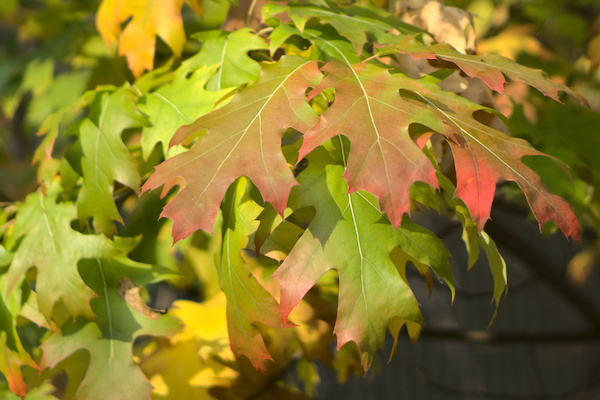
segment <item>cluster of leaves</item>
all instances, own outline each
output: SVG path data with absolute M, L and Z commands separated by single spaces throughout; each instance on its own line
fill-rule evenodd
M 368 370 L 389 329 L 396 341 L 404 325 L 412 341 L 419 337 L 424 321 L 406 276 L 407 265 L 413 265 L 432 287 L 434 273 L 454 293 L 449 251 L 435 234 L 410 220 L 409 212 L 429 208 L 454 215 L 463 226 L 471 266 L 484 249 L 494 278 L 494 300 L 497 306 L 506 284 L 505 265 L 485 230 L 498 181 L 516 181 L 541 227 L 550 220 L 568 237 L 579 240 L 579 223 L 568 203 L 546 189 L 541 177 L 523 162 L 525 156 L 541 156 L 569 173 L 562 162 L 503 132 L 503 115 L 450 89 L 457 78 L 484 91 L 503 92 L 506 78 L 526 83 L 559 103 L 561 91 L 585 106 L 585 98 L 541 73 L 499 56 L 465 54 L 393 14 L 366 4 L 340 5 L 319 1 L 264 5 L 260 29 L 206 30 L 192 34 L 189 44 L 201 42 L 200 50 L 180 62 L 186 42 L 181 14 L 182 1 L 102 1 L 97 15 L 98 29 L 106 44 L 125 56 L 134 77 L 114 85 L 96 85 L 68 104 L 55 105 L 37 133 L 44 136 L 35 153 L 39 189 L 20 202 L 4 204 L 0 211 L 0 369 L 13 393 L 24 397 L 29 392 L 51 398 L 52 382 L 65 398 L 148 398 L 154 385 L 156 398 L 248 396 L 280 396 L 286 389 L 277 379 L 294 363 L 307 393 L 315 385 L 314 360 L 320 359 L 346 373 L 354 368 L 352 342 L 358 346 L 361 369 Z M 157 312 L 144 304 L 145 290 L 161 280 L 186 288 L 197 284 L 204 302 L 177 301 L 168 313 Z M 175 55 L 156 68 L 157 36 Z M 439 167 L 449 159 L 435 144 L 450 148 L 452 169 Z M 328 347 L 333 332 L 340 352 L 333 358 Z M 188 1 L 189 8 L 201 13 L 201 2 Z M 68 384 L 60 385 L 61 370 L 67 372 Z
M 580 253 L 569 264 L 568 276 L 573 284 L 582 285 L 600 260 L 600 244 L 597 239 L 597 233 L 600 228 L 600 210 L 597 189 L 600 177 L 594 150 L 598 145 L 595 130 L 599 122 L 600 90 L 600 4 L 592 0 L 563 1 L 540 3 L 532 0 L 520 1 L 465 0 L 454 2 L 478 16 L 474 19 L 477 35 L 478 51 L 500 54 L 533 68 L 542 68 L 554 76 L 560 76 L 589 101 L 590 109 L 570 104 L 563 106 L 531 90 L 524 84 L 513 84 L 507 88 L 506 96 L 495 96 L 500 111 L 508 117 L 510 130 L 513 136 L 524 138 L 545 153 L 559 158 L 571 167 L 571 181 L 559 169 L 541 159 L 526 160 L 527 164 L 540 173 L 552 192 L 566 199 L 572 205 L 585 233 Z

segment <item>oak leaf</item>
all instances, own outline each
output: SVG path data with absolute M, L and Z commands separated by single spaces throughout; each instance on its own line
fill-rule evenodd
M 400 225 L 403 213 L 410 211 L 410 188 L 413 183 L 419 181 L 438 187 L 435 169 L 429 160 L 411 138 L 408 131 L 409 125 L 413 123 L 420 123 L 438 131 L 443 131 L 447 129 L 431 111 L 423 107 L 417 106 L 400 96 L 399 88 L 406 85 L 407 78 L 392 75 L 385 69 L 369 64 L 356 64 L 350 65 L 334 60 L 325 65 L 322 69 L 326 75 L 319 85 L 309 94 L 309 99 L 326 89 L 333 88 L 336 92 L 335 102 L 321 116 L 319 123 L 305 134 L 304 141 L 300 150 L 300 159 L 325 141 L 340 134 L 347 136 L 353 145 L 348 160 L 348 166 L 344 174 L 351 193 L 363 189 L 375 195 L 379 200 L 381 209 L 385 211 L 394 226 Z
M 71 221 L 76 219 L 76 209 L 73 203 L 57 203 L 55 196 L 45 196 L 37 191 L 27 197 L 17 216 L 13 233 L 15 239 L 22 238 L 6 276 L 8 293 L 24 279 L 26 271 L 33 267 L 37 268 L 37 279 L 36 290 L 40 312 L 44 315 L 47 321 L 51 321 L 53 308 L 57 301 L 61 300 L 73 316 L 84 316 L 93 320 L 94 314 L 90 306 L 90 300 L 96 297 L 95 292 L 85 284 L 78 271 L 78 262 L 83 259 L 97 257 L 110 257 L 120 252 L 109 239 L 102 235 L 86 235 L 76 231 L 71 226 Z
M 356 52 L 360 55 L 370 35 L 375 42 L 384 43 L 395 35 L 389 32 L 395 29 L 406 30 L 415 34 L 419 29 L 403 23 L 399 20 L 383 13 L 378 9 L 367 4 L 342 8 L 330 3 L 325 7 L 309 4 L 296 4 L 286 7 L 289 17 L 293 20 L 296 27 L 303 32 L 311 19 L 328 24 L 335 28 L 340 35 L 346 37 L 352 44 Z M 278 9 L 279 13 L 285 9 Z
M 497 183 L 504 181 L 515 181 L 524 193 L 531 209 L 541 227 L 548 221 L 553 221 L 567 237 L 579 240 L 579 225 L 571 206 L 562 198 L 549 192 L 539 175 L 522 162 L 524 156 L 543 156 L 551 159 L 568 174 L 568 168 L 559 160 L 535 149 L 525 140 L 511 137 L 476 120 L 473 114 L 485 108 L 453 93 L 443 91 L 427 77 L 408 90 L 412 91 L 425 105 L 436 113 L 453 132 L 444 131 L 453 153 L 457 177 L 457 187 L 455 195 L 464 201 L 480 232 L 488 219 Z
M 141 75 L 145 70 L 153 70 L 156 38 L 157 34 L 170 47 L 176 56 L 180 56 L 186 40 L 181 12 L 183 0 L 103 0 L 98 10 L 96 22 L 99 31 L 109 48 L 113 48 L 118 43 L 119 55 L 126 55 L 129 66 L 135 76 Z M 126 24 L 125 28 L 121 30 L 122 23 Z
M 387 326 L 393 321 L 407 325 L 411 337 L 414 341 L 419 335 L 423 321 L 417 301 L 408 285 L 397 268 L 404 269 L 404 265 L 395 266 L 390 257 L 393 249 L 398 246 L 411 257 L 434 268 L 437 275 L 442 278 L 452 287 L 453 280 L 448 259 L 449 253 L 438 238 L 430 232 L 411 223 L 406 219 L 399 228 L 395 228 L 378 208 L 375 197 L 363 191 L 348 194 L 348 187 L 342 175 L 346 161 L 339 144 L 333 157 L 321 146 L 308 155 L 309 165 L 298 177 L 301 186 L 293 189 L 289 204 L 294 208 L 314 205 L 316 212 L 315 217 L 283 263 L 273 276 L 281 285 L 281 314 L 284 320 L 309 290 L 329 269 L 336 269 L 339 275 L 339 298 L 337 318 L 334 331 L 338 339 L 338 349 L 350 341 L 354 341 L 361 351 L 362 364 L 365 370 L 371 365 L 375 352 L 383 347 Z M 341 137 L 333 141 L 341 143 Z
M 517 182 L 527 197 L 530 207 L 541 225 L 548 221 L 554 221 L 566 236 L 578 240 L 579 224 L 568 203 L 561 198 L 549 192 L 539 176 L 522 162 L 524 156 L 546 156 L 521 139 L 513 138 L 476 120 L 473 114 L 486 108 L 450 92 L 443 91 L 433 82 L 436 78 L 430 77 L 417 81 L 399 75 L 392 75 L 385 69 L 369 64 L 349 64 L 334 60 L 322 67 L 325 77 L 317 87 L 309 93 L 309 99 L 327 88 L 335 88 L 336 94 L 334 102 L 321 116 L 318 124 L 306 133 L 299 155 L 300 159 L 326 140 L 341 133 L 351 139 L 352 147 L 344 177 L 348 182 L 350 192 L 364 189 L 378 197 L 380 206 L 394 225 L 399 226 L 403 213 L 410 211 L 410 186 L 418 181 L 438 187 L 434 166 L 408 134 L 409 125 L 416 123 L 423 125 L 446 136 L 454 155 L 456 172 L 458 177 L 456 196 L 464 200 L 480 232 L 488 218 L 497 182 L 509 180 Z M 550 157 L 566 171 L 567 167 L 558 160 Z M 400 95 L 400 91 L 413 94 L 409 96 Z
M 82 152 L 80 171 L 83 177 L 83 184 L 78 197 L 78 214 L 80 221 L 86 221 L 92 217 L 96 232 L 102 232 L 111 237 L 116 231 L 114 220 L 123 222 L 113 198 L 115 180 L 127 186 L 137 193 L 140 185 L 140 176 L 138 170 L 138 163 L 126 147 L 121 136 L 124 130 L 148 125 L 147 121 L 137 108 L 137 94 L 130 88 L 126 86 L 113 91 L 102 89 L 87 94 L 94 97 L 89 107 L 90 115 L 78 123 L 73 129 L 73 133 L 79 137 L 78 144 Z
M 538 89 L 541 93 L 561 103 L 559 93 L 563 91 L 583 105 L 588 106 L 587 100 L 581 95 L 565 85 L 555 82 L 542 70 L 529 68 L 503 56 L 492 54 L 481 54 L 473 55 L 460 53 L 447 43 L 439 43 L 427 46 L 410 36 L 404 36 L 394 45 L 395 49 L 402 53 L 409 54 L 415 59 L 423 58 L 430 59 L 437 59 L 453 63 L 470 77 L 479 78 L 494 91 L 503 94 L 506 81 L 505 76 L 513 80 L 520 81 Z
M 316 123 L 318 117 L 309 105 L 305 94 L 308 87 L 317 84 L 321 77 L 316 62 L 294 57 L 283 57 L 278 63 L 264 63 L 260 77 L 256 83 L 240 91 L 226 106 L 200 118 L 192 124 L 181 127 L 171 141 L 171 145 L 179 144 L 190 135 L 197 135 L 207 131 L 190 150 L 167 160 L 159 165 L 143 187 L 143 192 L 163 186 L 163 197 L 175 184 L 180 186 L 179 191 L 164 209 L 161 216 L 173 219 L 173 236 L 176 242 L 199 229 L 211 232 L 222 199 L 228 187 L 240 176 L 248 176 L 259 189 L 265 201 L 270 202 L 279 213 L 283 214 L 291 188 L 297 183 L 281 151 L 281 139 L 289 127 L 305 132 Z
M 254 324 L 259 323 L 277 328 L 282 326 L 278 303 L 266 289 L 261 286 L 254 276 L 250 273 L 241 253 L 249 241 L 248 236 L 256 231 L 258 224 L 257 218 L 263 209 L 251 199 L 250 192 L 251 188 L 246 178 L 240 178 L 227 192 L 223 201 L 222 247 L 220 252 L 216 257 L 216 264 L 221 288 L 227 297 L 227 322 L 232 351 L 238 356 L 243 355 L 247 356 L 255 368 L 264 372 L 267 371 L 266 361 L 272 359 L 265 345 L 260 332 Z
M 201 116 L 206 114 L 212 110 L 217 102 L 226 94 L 227 90 L 213 92 L 205 90 L 205 86 L 216 70 L 216 65 L 211 67 L 202 67 L 194 71 L 191 62 L 186 62 L 175 72 L 173 81 L 146 95 L 139 105 L 140 111 L 146 114 L 151 125 L 150 127 L 144 127 L 142 134 L 142 146 L 143 156 L 146 161 L 158 143 L 162 144 L 163 156 L 168 157 L 169 142 L 179 127 L 192 122 Z
M 150 398 L 152 387 L 134 360 L 133 355 L 133 343 L 139 336 L 171 336 L 180 328 L 177 323 L 169 314 L 156 317 L 140 312 L 128 304 L 124 298 L 119 295 L 119 283 L 124 278 L 129 278 L 137 284 L 145 284 L 159 279 L 163 272 L 146 264 L 138 263 L 121 256 L 108 259 L 97 258 L 83 261 L 81 266 L 82 274 L 86 282 L 96 293 L 98 297 L 90 302 L 96 319 L 92 320 L 80 318 L 66 322 L 42 344 L 43 355 L 40 364 L 42 368 L 54 368 L 59 365 L 66 370 L 71 379 L 83 378 L 73 397 L 93 400 L 108 399 L 122 400 L 138 398 Z M 82 370 L 82 363 L 86 358 L 81 354 L 87 354 L 88 362 L 86 368 Z
M 507 279 L 506 264 L 503 258 L 499 252 L 495 243 L 491 237 L 484 231 L 479 235 L 479 244 L 483 249 L 486 255 L 494 283 L 493 300 L 496 306 L 494 314 L 490 322 L 490 326 L 496 316 L 501 296 L 507 292 Z
M 219 91 L 227 88 L 240 86 L 256 79 L 260 72 L 260 66 L 256 61 L 249 57 L 248 53 L 253 50 L 266 49 L 267 45 L 261 37 L 248 28 L 244 28 L 232 32 L 218 31 L 208 31 L 196 33 L 192 36 L 202 42 L 202 50 L 188 61 L 193 64 L 203 66 L 210 66 L 218 62 L 218 68 L 215 74 L 208 80 L 207 89 L 213 91 Z

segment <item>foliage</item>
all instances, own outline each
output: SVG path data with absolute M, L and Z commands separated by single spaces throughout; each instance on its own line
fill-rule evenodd
M 15 61 L 0 63 L 3 121 L 13 122 L 1 144 L 3 163 L 13 166 L 33 158 L 36 168 L 22 167 L 30 185 L 18 185 L 8 178 L 0 215 L 0 370 L 11 392 L 22 397 L 98 398 L 273 397 L 307 398 L 318 382 L 316 359 L 338 370 L 340 376 L 370 368 L 389 331 L 396 342 L 403 327 L 414 342 L 425 326 L 418 302 L 408 283 L 407 268 L 414 266 L 432 288 L 434 275 L 455 295 L 449 251 L 433 232 L 417 223 L 419 214 L 431 209 L 462 224 L 471 267 L 483 247 L 494 279 L 493 298 L 496 310 L 506 287 L 506 266 L 485 226 L 499 182 L 515 181 L 541 228 L 549 221 L 573 241 L 581 239 L 578 218 L 589 227 L 599 225 L 595 205 L 582 195 L 599 177 L 589 137 L 563 142 L 556 110 L 598 120 L 582 95 L 543 73 L 497 55 L 474 55 L 468 14 L 434 1 L 407 11 L 400 2 L 389 3 L 390 12 L 367 3 L 341 4 L 319 1 L 238 5 L 250 26 L 232 31 L 217 29 L 230 5 L 205 1 L 106 1 L 86 5 L 45 0 L 37 8 L 15 3 L 0 9 L 3 21 L 15 28 L 9 45 L 0 50 Z M 529 102 L 516 103 L 505 115 L 494 108 L 494 92 L 512 94 L 515 86 L 538 89 L 537 101 L 550 111 L 534 122 L 525 115 Z M 166 312 L 153 295 L 173 287 L 196 301 L 177 300 Z M 432 7 L 460 18 L 439 32 L 426 17 Z M 537 124 L 553 134 L 548 138 L 535 137 Z M 31 51 L 17 57 L 18 47 L 30 43 Z M 574 191 L 569 184 L 570 170 L 563 161 L 574 167 Z M 336 335 L 338 353 L 329 351 L 332 334 Z M 295 382 L 282 381 L 293 368 Z M 260 13 L 260 26 L 254 26 L 251 17 Z M 210 22 L 210 15 L 224 15 L 221 20 Z M 590 64 L 597 65 L 593 47 Z M 521 137 L 509 136 L 507 126 Z M 515 193 L 509 184 L 502 193 Z

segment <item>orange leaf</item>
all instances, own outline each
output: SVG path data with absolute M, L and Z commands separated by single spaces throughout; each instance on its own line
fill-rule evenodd
M 96 24 L 105 42 L 110 48 L 114 48 L 118 42 L 119 55 L 126 55 L 129 66 L 135 76 L 141 75 L 143 71 L 152 69 L 155 50 L 156 35 L 160 36 L 172 50 L 176 56 L 180 56 L 186 40 L 182 22 L 181 9 L 184 0 L 103 0 L 98 11 Z M 121 24 L 131 18 L 122 32 Z

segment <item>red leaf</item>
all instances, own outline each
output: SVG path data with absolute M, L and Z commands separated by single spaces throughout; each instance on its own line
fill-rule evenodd
M 327 74 L 320 85 L 312 91 L 310 97 L 328 88 L 334 88 L 337 95 L 332 106 L 322 115 L 319 123 L 312 129 L 306 133 L 299 157 L 300 159 L 323 142 L 341 133 L 350 139 L 352 147 L 344 177 L 348 183 L 350 193 L 363 189 L 377 196 L 382 210 L 386 212 L 393 225 L 399 226 L 403 213 L 410 211 L 409 187 L 418 180 L 437 187 L 436 171 L 430 161 L 413 141 L 408 133 L 408 128 L 411 123 L 421 123 L 439 131 L 447 129 L 436 116 L 429 110 L 406 100 L 399 95 L 399 88 L 408 85 L 408 79 L 389 74 L 387 70 L 368 64 L 355 64 L 350 66 L 334 60 L 321 68 Z
M 521 162 L 524 156 L 541 156 L 550 157 L 568 174 L 568 168 L 559 160 L 536 150 L 525 140 L 512 137 L 479 122 L 472 117 L 474 112 L 483 108 L 455 94 L 434 89 L 433 85 L 427 87 L 429 94 L 421 97 L 454 131 L 455 135 L 446 135 L 454 156 L 457 176 L 457 189 L 455 195 L 464 201 L 481 232 L 489 216 L 497 182 L 505 181 L 515 181 L 523 191 L 531 208 L 541 227 L 548 221 L 554 221 L 566 236 L 579 241 L 579 224 L 570 206 L 564 199 L 549 192 L 539 175 Z

